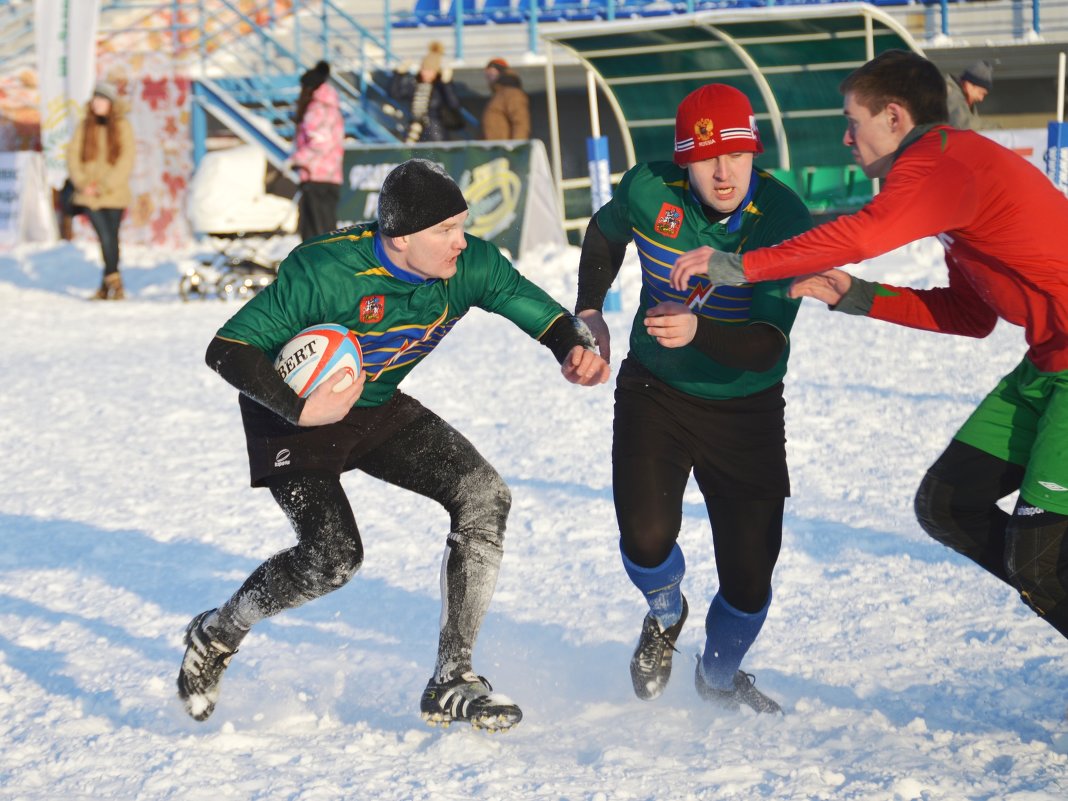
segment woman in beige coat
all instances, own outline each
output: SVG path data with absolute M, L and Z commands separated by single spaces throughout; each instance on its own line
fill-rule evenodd
M 104 265 L 102 284 L 93 298 L 119 300 L 125 296 L 119 268 L 119 228 L 125 210 L 131 201 L 130 178 L 133 164 L 135 143 L 132 127 L 119 107 L 117 90 L 110 83 L 100 82 L 95 87 L 84 116 L 67 148 L 68 171 L 75 190 L 72 204 L 84 208 L 100 241 Z

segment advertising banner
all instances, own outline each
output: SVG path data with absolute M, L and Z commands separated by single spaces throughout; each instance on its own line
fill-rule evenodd
M 17 152 L 1 152 L 0 157 L 0 248 L 8 248 L 17 243 L 19 234 L 20 200 L 17 161 Z
M 82 108 L 88 102 L 95 80 L 95 52 L 100 0 L 35 0 L 34 28 L 39 80 L 41 141 L 48 183 L 58 190 L 67 178 L 65 149 L 76 128 Z
M 0 152 L 0 252 L 25 242 L 53 242 L 57 237 L 56 222 L 51 200 L 52 194 L 45 181 L 44 161 L 41 153 L 34 151 L 17 151 L 13 152 Z
M 374 219 L 377 214 L 378 193 L 385 176 L 397 165 L 411 158 L 424 158 L 440 164 L 457 181 L 469 205 L 470 213 L 466 225 L 468 233 L 490 241 L 516 259 L 531 247 L 548 244 L 563 246 L 566 241 L 550 178 L 548 162 L 542 142 L 533 140 L 529 142 L 468 142 L 372 146 L 362 145 L 346 150 L 343 171 L 344 178 L 338 210 L 339 224 L 343 225 Z

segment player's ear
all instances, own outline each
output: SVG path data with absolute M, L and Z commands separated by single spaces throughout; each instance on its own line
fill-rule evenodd
M 892 129 L 895 130 L 912 127 L 912 119 L 906 107 L 895 102 L 889 102 L 886 107 L 887 119 Z

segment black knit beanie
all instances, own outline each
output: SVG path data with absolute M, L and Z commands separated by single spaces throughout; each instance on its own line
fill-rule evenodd
M 989 92 L 993 87 L 993 65 L 989 61 L 979 60 L 966 67 L 960 76 L 960 80 L 969 82 L 985 89 Z
M 426 229 L 467 210 L 468 205 L 459 187 L 440 165 L 425 159 L 415 158 L 400 164 L 387 175 L 381 187 L 378 204 L 379 231 L 384 235 L 394 237 L 403 236 Z
M 303 74 L 300 79 L 301 86 L 314 90 L 323 84 L 329 76 L 330 72 L 330 65 L 325 61 L 319 61 L 314 67 Z

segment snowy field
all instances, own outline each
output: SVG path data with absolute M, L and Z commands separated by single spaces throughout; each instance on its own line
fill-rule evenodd
M 102 304 L 84 300 L 99 283 L 99 248 L 91 241 L 0 253 L 0 307 L 7 340 L 0 410 L 3 453 L 0 510 L 0 799 L 247 799 L 424 801 L 534 799 L 549 801 L 788 801 L 874 799 L 1049 801 L 1068 798 L 1068 643 L 1026 609 L 1012 591 L 920 532 L 911 510 L 914 487 L 975 403 L 1023 355 L 1022 333 L 1003 324 L 985 341 L 944 337 L 830 313 L 807 301 L 797 321 L 787 388 L 789 453 L 793 485 L 771 611 L 763 632 L 744 665 L 786 710 L 784 718 L 718 713 L 701 705 L 693 687 L 693 660 L 704 639 L 699 611 L 681 635 L 674 679 L 659 701 L 643 703 L 631 691 L 627 665 L 646 609 L 619 564 L 610 482 L 611 384 L 589 390 L 566 384 L 550 354 L 501 319 L 474 311 L 403 386 L 468 435 L 510 483 L 514 500 L 499 587 L 475 654 L 476 668 L 521 705 L 526 717 L 513 732 L 491 735 L 462 726 L 428 729 L 417 716 L 418 698 L 433 665 L 439 609 L 438 572 L 448 517 L 430 502 L 352 473 L 344 478 L 366 543 L 365 567 L 348 587 L 256 627 L 231 665 L 216 714 L 202 725 L 185 718 L 173 691 L 184 627 L 193 614 L 222 602 L 261 559 L 291 543 L 291 529 L 266 490 L 250 490 L 235 392 L 203 364 L 205 345 L 236 305 L 216 300 L 182 303 L 176 293 L 178 273 L 196 254 L 129 249 L 123 254 L 129 300 Z M 681 540 L 690 568 L 683 587 L 694 609 L 707 605 L 717 586 L 707 519 L 696 486 L 690 485 Z M 869 264 L 867 275 L 918 286 L 938 284 L 944 273 L 934 244 L 926 242 Z M 530 254 L 518 266 L 567 305 L 573 303 L 577 249 Z M 639 278 L 632 252 L 624 268 L 623 312 L 610 315 L 618 358 L 622 357 Z

